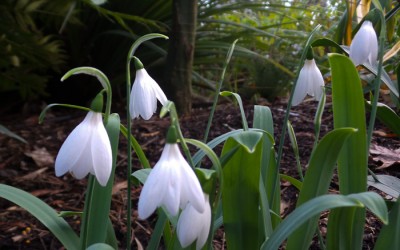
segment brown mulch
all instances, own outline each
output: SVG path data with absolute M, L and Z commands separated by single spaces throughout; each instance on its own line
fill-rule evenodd
M 77 181 L 68 174 L 59 179 L 54 174 L 54 160 L 61 145 L 73 128 L 80 123 L 85 115 L 83 111 L 61 108 L 54 108 L 48 112 L 43 124 L 38 125 L 38 116 L 45 104 L 41 103 L 33 103 L 20 108 L 0 108 L 0 123 L 26 140 L 29 144 L 24 144 L 16 140 L 0 134 L 0 183 L 11 185 L 31 193 L 59 211 L 81 211 L 83 206 L 87 178 Z M 4 199 L 0 199 L 0 249 L 64 249 L 61 245 L 42 224 L 23 209 Z M 111 213 L 111 217 L 121 249 L 126 245 L 126 180 L 126 141 L 121 135 Z M 155 116 L 150 121 L 133 120 L 132 132 L 142 147 L 152 166 L 157 162 L 165 142 L 164 136 L 169 124 L 168 118 L 161 119 Z M 316 102 L 308 101 L 292 109 L 290 119 L 294 128 L 300 148 L 301 162 L 304 170 L 308 161 L 314 141 L 313 122 L 316 106 Z M 214 138 L 233 129 L 242 128 L 239 107 L 231 103 L 221 103 L 217 109 L 209 138 Z M 202 139 L 207 122 L 210 104 L 195 104 L 192 114 L 181 117 L 180 121 L 184 136 L 188 138 Z M 137 200 L 140 193 L 140 187 L 134 187 L 132 191 L 133 197 L 132 226 L 133 230 L 132 241 L 135 250 L 139 241 L 145 248 L 150 237 L 153 221 L 142 221 L 137 219 L 136 208 Z M 259 105 L 268 105 L 272 110 L 275 128 L 275 140 L 278 145 L 282 123 L 286 107 L 285 101 L 280 99 L 271 104 L 260 100 Z M 283 217 L 294 209 L 298 193 L 296 189 L 288 183 L 281 182 L 282 198 L 281 211 Z M 373 142 L 393 150 L 400 147 L 400 140 L 393 136 L 378 122 Z M 288 139 L 286 139 L 282 161 L 281 172 L 297 178 L 298 174 L 295 165 L 295 159 Z M 372 248 L 381 224 L 374 216 L 368 214 L 364 240 L 366 249 Z M 332 120 L 331 105 L 328 97 L 321 129 L 321 136 L 332 129 L 333 124 Z M 398 163 L 392 166 L 375 172 L 399 176 Z M 250 125 L 253 118 L 253 104 L 248 103 L 245 107 L 246 115 Z M 221 231 L 214 242 L 216 250 L 226 245 Z M 78 232 L 80 221 L 79 216 L 66 219 Z M 322 233 L 326 233 L 327 213 L 322 213 L 320 224 Z M 370 166 L 372 171 L 383 164 L 370 158 Z M 117 105 L 123 124 L 127 123 L 124 109 Z M 142 168 L 134 154 L 133 159 L 133 171 Z M 331 181 L 331 192 L 337 192 L 337 176 Z M 318 242 L 313 242 L 312 249 L 318 249 Z

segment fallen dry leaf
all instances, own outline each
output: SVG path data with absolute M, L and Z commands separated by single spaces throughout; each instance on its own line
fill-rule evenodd
M 121 182 L 120 182 L 114 185 L 112 189 L 112 195 L 114 195 L 121 191 L 122 189 L 126 189 L 127 187 L 127 181 L 123 181 Z
M 48 152 L 46 148 L 42 147 L 43 148 L 34 148 L 36 149 L 30 152 L 25 152 L 25 155 L 30 157 L 33 159 L 37 166 L 42 167 L 49 166 L 54 164 L 54 157 Z
M 382 165 L 377 168 L 381 169 L 389 167 L 396 163 L 400 163 L 400 148 L 395 150 L 390 149 L 385 147 L 379 146 L 375 144 L 371 144 L 370 151 L 371 155 L 375 155 L 372 159 L 377 162 L 382 162 Z
M 31 172 L 21 177 L 19 181 L 33 180 L 37 178 L 49 168 L 47 167 L 43 167 L 45 168 L 41 168 L 33 172 Z

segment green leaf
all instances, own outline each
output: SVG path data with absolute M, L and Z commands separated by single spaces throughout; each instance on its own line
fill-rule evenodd
M 266 106 L 256 105 L 255 104 L 254 109 L 253 128 L 256 128 L 264 130 L 273 136 L 274 134 L 274 130 L 272 113 L 269 107 Z
M 400 117 L 388 106 L 382 103 L 378 103 L 377 108 L 377 118 L 393 132 L 399 136 L 400 138 Z M 371 110 L 371 106 L 370 102 L 366 102 L 366 108 L 369 112 Z
M 70 226 L 63 218 L 58 216 L 57 212 L 52 208 L 42 201 L 34 196 L 22 190 L 4 184 L 0 184 L 0 197 L 1 197 L 10 201 L 25 209 L 37 219 L 52 232 L 57 239 L 62 243 L 64 247 L 68 249 L 75 250 L 79 249 L 79 238 Z
M 150 165 L 147 158 L 144 153 L 144 152 L 137 141 L 133 135 L 130 135 L 131 142 L 131 146 L 134 150 L 140 162 L 144 168 L 150 168 Z M 127 132 L 127 128 L 121 124 L 120 126 L 120 130 L 123 135 L 124 135 L 126 139 L 128 135 Z
M 332 94 L 333 104 L 334 128 L 351 127 L 355 128 L 359 131 L 347 140 L 340 154 L 338 163 L 340 191 L 345 194 L 357 192 L 365 191 L 366 187 L 367 169 L 367 150 L 365 116 L 364 101 L 361 83 L 356 68 L 349 58 L 336 54 L 330 54 L 329 59 L 332 71 Z
M 216 172 L 215 170 L 200 168 L 195 168 L 195 171 L 196 175 L 198 178 L 204 192 L 208 194 L 212 193 L 215 185 L 214 185 L 216 177 Z
M 227 244 L 229 249 L 255 249 L 259 248 L 259 217 L 260 195 L 259 191 L 260 169 L 262 154 L 262 142 L 261 144 L 262 133 L 251 132 L 249 131 L 237 135 L 233 138 L 229 138 L 224 145 L 221 156 L 225 154 L 235 147 L 240 146 L 235 153 L 223 166 L 224 181 L 222 188 L 222 198 L 224 227 L 226 234 Z
M 328 222 L 329 220 L 328 229 L 331 232 L 328 236 L 327 245 L 328 249 L 354 249 L 354 243 L 351 241 L 342 240 L 347 239 L 349 234 L 352 234 L 352 226 L 344 228 L 340 224 L 357 219 L 357 214 L 358 212 L 356 208 L 339 208 L 332 211 L 329 217 Z M 370 196 L 360 196 L 360 194 L 353 194 L 346 196 L 348 197 L 355 198 L 363 204 L 381 220 L 384 224 L 388 224 L 388 214 L 386 205 L 382 197 L 376 193 L 370 192 Z M 377 202 L 380 198 L 383 202 Z M 364 223 L 366 221 L 361 221 Z
M 105 243 L 111 246 L 115 249 L 118 249 L 118 242 L 116 238 L 116 236 L 112 222 L 109 216 L 107 226 L 107 232 L 106 236 Z
M 302 187 L 303 183 L 300 181 L 290 176 L 282 174 L 280 174 L 280 178 L 283 180 L 287 181 L 288 182 L 298 189 L 300 191 Z
M 240 133 L 243 132 L 243 129 L 237 129 L 239 130 L 234 130 L 221 135 L 208 142 L 207 145 L 212 149 L 221 143 L 225 141 L 232 136 Z M 203 150 L 199 150 L 192 158 L 195 165 L 197 165 L 206 154 Z M 259 131 L 261 131 L 260 129 Z
M 229 96 L 233 95 L 238 103 L 239 105 L 243 126 L 243 128 L 245 131 L 248 130 L 248 125 L 246 117 L 243 106 L 242 100 L 240 96 L 236 93 L 228 91 L 223 91 L 219 94 L 222 96 Z
M 368 185 L 376 188 L 395 198 L 398 198 L 400 194 L 400 179 L 394 176 L 386 175 L 375 175 L 376 179 L 372 176 L 370 176 L 372 175 L 368 176 Z
M 237 134 L 231 137 L 233 139 L 243 147 L 247 151 L 251 154 L 252 153 L 255 151 L 257 146 L 262 138 L 262 133 L 254 131 L 244 131 L 244 132 Z
M 150 173 L 152 169 L 150 168 L 146 168 L 144 169 L 140 169 L 136 171 L 132 174 L 132 177 L 136 178 L 137 180 L 143 184 L 146 182 L 147 178 Z
M 337 54 L 330 54 L 329 59 L 332 75 L 332 96 L 334 123 L 334 128 L 352 127 L 358 130 L 347 140 L 343 146 L 338 159 L 338 166 L 339 186 L 341 194 L 346 194 L 357 193 L 366 191 L 367 171 L 368 156 L 366 132 L 364 100 L 361 82 L 357 71 L 353 63 L 348 57 Z M 339 209 L 332 212 L 329 217 L 329 221 L 335 221 L 335 223 L 330 223 L 328 227 L 329 232 L 329 226 L 338 226 L 344 230 L 352 230 L 347 234 L 343 235 L 339 240 L 352 246 L 351 249 L 361 249 L 365 216 L 365 209 L 347 209 L 349 221 L 336 221 L 331 218 Z M 333 243 L 331 238 L 332 248 L 340 248 L 340 242 Z M 335 235 L 328 234 L 328 240 Z
M 268 204 L 271 210 L 276 214 L 280 214 L 280 194 L 279 173 L 277 168 L 275 156 L 274 143 L 267 135 L 263 135 L 263 146 L 261 171 L 262 183 L 266 193 L 268 200 Z M 255 105 L 254 108 L 253 127 L 264 130 L 272 137 L 274 134 L 273 119 L 271 111 L 268 107 L 265 106 Z M 272 219 L 264 218 L 264 221 L 272 220 L 272 226 L 274 229 L 279 222 L 280 222 L 280 218 L 273 216 Z M 261 189 L 259 193 L 263 193 Z M 265 235 L 268 237 L 269 233 Z
M 151 236 L 150 240 L 148 244 L 147 249 L 159 249 L 160 240 L 161 240 L 163 234 L 164 228 L 167 222 L 168 222 L 168 218 L 165 213 L 161 208 L 159 208 L 157 209 L 158 215 L 157 221 Z
M 297 230 L 300 226 L 311 218 L 318 215 L 323 211 L 336 208 L 349 207 L 362 207 L 367 206 L 372 209 L 371 212 L 377 215 L 383 222 L 387 221 L 387 211 L 385 203 L 382 197 L 375 193 L 371 192 L 364 192 L 362 193 L 354 194 L 346 196 L 340 195 L 335 195 L 331 194 L 319 196 L 306 202 L 297 208 L 282 221 L 271 236 L 264 243 L 261 248 L 263 250 L 274 250 L 279 248 L 282 243 L 293 231 Z M 333 232 L 334 233 L 339 234 L 338 230 Z M 343 248 L 335 248 L 339 250 Z M 362 203 L 366 201 L 366 204 Z
M 333 174 L 340 151 L 345 142 L 350 135 L 354 134 L 358 130 L 351 128 L 343 128 L 339 129 L 335 129 L 324 136 L 311 155 L 307 172 L 304 180 L 302 186 L 296 206 L 297 207 L 301 206 L 304 203 L 316 197 L 327 193 Z M 288 240 L 287 249 L 308 249 L 314 234 L 317 227 L 319 216 L 315 216 L 293 233 Z
M 96 243 L 105 243 L 107 234 L 109 218 L 109 214 L 111 203 L 112 189 L 114 182 L 117 155 L 120 130 L 120 119 L 118 114 L 111 114 L 105 127 L 109 137 L 111 145 L 113 161 L 110 179 L 105 187 L 101 186 L 91 174 L 90 178 L 87 195 L 85 202 L 85 210 L 82 219 L 81 235 L 82 245 L 85 248 Z
M 24 143 L 27 143 L 27 141 L 18 135 L 14 133 L 2 125 L 0 123 L 0 133 L 4 134 L 9 137 L 16 139 Z
M 114 248 L 107 244 L 103 243 L 95 243 L 97 244 L 93 244 L 89 246 L 86 250 L 115 250 Z
M 377 239 L 374 249 L 377 250 L 400 249 L 400 237 L 398 237 L 400 234 L 400 199 L 397 199 L 396 203 L 395 204 L 392 208 L 389 214 L 389 224 L 383 226 Z

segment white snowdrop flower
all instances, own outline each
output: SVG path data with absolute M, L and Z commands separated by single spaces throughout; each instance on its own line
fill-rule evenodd
M 350 46 L 350 53 L 349 55 L 353 62 L 356 66 L 361 64 L 368 63 L 372 65 L 376 63 L 378 55 L 378 43 L 377 36 L 374 29 L 371 21 L 364 21 L 360 28 L 356 34 Z
M 167 142 L 164 148 L 160 159 L 156 164 L 150 173 L 144 185 L 139 198 L 138 207 L 138 215 L 140 219 L 146 219 L 154 212 L 157 207 L 164 206 L 169 213 L 174 216 L 178 213 L 179 208 L 184 209 L 189 201 L 198 212 L 204 212 L 204 198 L 201 186 L 195 174 L 182 155 L 180 151 L 177 143 L 172 143 L 169 140 L 167 135 Z
M 306 59 L 303 67 L 300 72 L 293 97 L 292 104 L 294 107 L 303 101 L 307 94 L 314 97 L 315 99 L 319 101 L 322 95 L 323 91 L 324 82 L 323 77 L 321 73 L 316 64 L 314 59 Z
M 111 147 L 108 135 L 103 124 L 102 114 L 94 111 L 90 111 L 82 122 L 72 131 L 63 144 L 56 158 L 55 167 L 56 176 L 61 176 L 69 171 L 75 178 L 80 179 L 84 178 L 89 173 L 95 175 L 100 185 L 105 186 L 109 179 L 112 168 L 112 158 Z
M 196 240 L 196 249 L 201 249 L 207 241 L 211 223 L 211 210 L 208 195 L 204 193 L 205 210 L 201 213 L 199 212 L 189 203 L 186 207 L 182 212 L 179 218 L 177 226 L 177 232 L 178 238 L 180 243 L 183 248 L 187 247 L 191 244 Z
M 129 107 L 130 113 L 132 119 L 139 117 L 139 115 L 146 120 L 150 119 L 156 111 L 157 107 L 157 98 L 163 106 L 167 103 L 167 98 L 163 91 L 157 83 L 147 72 L 144 68 L 140 61 L 134 56 L 136 71 L 136 77 L 131 90 Z

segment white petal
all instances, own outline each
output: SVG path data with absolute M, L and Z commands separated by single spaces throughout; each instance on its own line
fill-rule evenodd
M 371 64 L 372 60 L 376 61 L 378 48 L 376 34 L 370 21 L 365 21 L 362 25 L 357 33 L 354 38 L 350 46 L 350 52 L 349 56 L 353 61 L 355 65 L 363 64 L 369 60 Z
M 211 209 L 209 204 L 207 195 L 203 195 L 203 201 L 205 209 L 203 213 L 200 213 L 189 203 L 186 207 L 182 212 L 179 218 L 177 226 L 177 232 L 179 241 L 184 248 L 191 244 L 197 239 L 196 245 L 196 249 L 200 249 L 203 247 L 207 240 L 211 223 Z
M 167 103 L 168 100 L 165 94 L 157 83 L 157 82 L 154 81 L 153 88 L 154 91 L 157 98 L 163 106 Z
M 141 219 L 145 219 L 149 217 L 161 203 L 162 200 L 165 195 L 167 183 L 167 174 L 163 173 L 163 168 L 157 165 L 153 168 L 144 185 L 139 198 L 138 207 L 138 217 Z
M 93 114 L 90 111 L 86 116 L 84 120 L 75 128 L 67 138 L 61 147 L 59 152 L 56 158 L 55 164 L 55 168 L 56 176 L 62 176 L 72 168 L 79 160 L 82 154 L 87 147 L 90 135 L 90 126 L 89 122 Z
M 312 96 L 318 101 L 320 100 L 323 92 L 324 80 L 322 74 L 319 69 L 315 63 L 315 62 L 313 59 L 312 65 L 312 69 L 310 69 L 310 81 L 312 88 Z
M 96 124 L 92 131 L 91 146 L 91 151 L 93 163 L 93 167 L 95 175 L 100 185 L 105 186 L 109 180 L 112 168 L 112 155 L 110 141 L 107 133 L 103 124 L 102 117 L 100 113 L 96 113 L 97 117 L 95 122 Z
M 194 172 L 183 157 L 179 149 L 178 144 L 168 144 L 165 146 L 170 146 L 171 149 L 170 153 L 170 157 L 176 160 L 176 166 L 182 174 L 181 187 L 180 207 L 184 208 L 189 201 L 193 206 L 196 209 L 200 212 L 204 212 L 204 201 L 203 192 L 200 184 L 198 179 Z
M 204 246 L 207 241 L 211 224 L 211 210 L 209 202 L 208 195 L 205 195 L 205 199 L 206 201 L 205 206 L 205 210 L 202 214 L 202 229 L 200 232 L 200 233 L 197 238 L 196 247 L 197 250 L 202 248 Z
M 371 23 L 371 27 L 370 36 L 371 36 L 369 40 L 369 46 L 370 50 L 368 59 L 370 64 L 373 65 L 375 64 L 378 58 L 378 40 L 375 32 Z
M 84 148 L 82 153 L 78 160 L 79 161 L 76 161 L 74 165 L 72 165 L 69 171 L 76 179 L 82 179 L 87 176 L 87 174 L 93 171 L 93 163 L 91 150 L 90 143 L 86 148 Z
M 165 188 L 167 192 L 163 198 L 162 203 L 170 214 L 170 215 L 174 216 L 178 214 L 179 210 L 181 191 L 182 191 L 181 186 L 181 175 L 173 165 L 167 169 L 170 171 L 169 177 L 165 176 L 162 177 L 167 179 L 167 185 Z
M 306 65 L 306 61 L 305 64 L 301 70 L 300 71 L 296 86 L 295 90 L 294 91 L 292 102 L 292 106 L 295 106 L 301 103 L 304 99 L 307 93 L 308 89 L 308 77 L 307 75 L 308 73 Z
M 177 226 L 177 232 L 179 241 L 182 247 L 184 248 L 188 246 L 195 241 L 200 231 L 201 225 L 199 227 L 199 223 L 201 223 L 200 217 L 201 217 L 199 212 L 190 205 L 192 204 L 188 204 L 184 210 L 182 212 L 179 218 Z
M 131 117 L 134 118 L 138 117 L 140 115 L 142 118 L 147 120 L 150 119 L 153 114 L 156 110 L 157 106 L 157 98 L 154 92 L 153 85 L 154 80 L 148 75 L 145 69 L 141 69 L 136 71 L 136 77 L 132 87 L 130 98 L 130 109 Z
M 174 216 L 178 213 L 179 210 L 181 197 L 183 192 L 182 187 L 182 180 L 183 176 L 180 170 L 177 166 L 178 162 L 176 160 L 173 156 L 174 152 L 174 148 L 169 144 L 167 143 L 164 148 L 161 156 L 159 161 L 156 165 L 158 164 L 164 168 L 168 172 L 167 176 L 165 173 L 161 178 L 166 178 L 167 185 L 163 188 L 166 190 L 166 193 L 162 199 L 162 203 L 171 215 Z
M 151 215 L 157 207 L 164 206 L 171 215 L 174 216 L 178 213 L 181 191 L 181 175 L 179 172 L 177 167 L 171 164 L 170 153 L 170 146 L 165 146 L 160 159 L 154 167 L 147 179 L 142 191 L 139 199 L 138 210 L 139 218 L 145 219 Z

